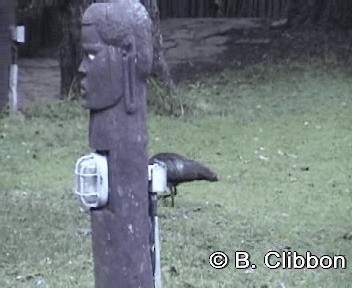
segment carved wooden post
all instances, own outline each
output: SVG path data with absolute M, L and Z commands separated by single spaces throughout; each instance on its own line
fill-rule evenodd
M 109 179 L 109 200 L 106 207 L 91 210 L 93 250 L 96 287 L 107 288 L 125 287 L 124 288 L 153 287 L 153 280 L 150 239 L 151 225 L 148 208 L 148 159 L 147 152 L 146 105 L 147 87 L 146 78 L 152 69 L 153 45 L 151 30 L 151 22 L 145 9 L 137 0 L 121 0 L 114 3 L 96 3 L 88 7 L 83 16 L 82 23 L 82 46 L 84 54 L 79 70 L 81 77 L 81 93 L 83 97 L 83 107 L 90 110 L 89 137 L 90 146 L 98 152 L 107 156 Z

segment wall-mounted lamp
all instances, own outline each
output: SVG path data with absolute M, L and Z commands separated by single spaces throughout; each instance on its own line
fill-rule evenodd
M 102 207 L 106 205 L 108 201 L 108 169 L 107 160 L 105 156 L 100 155 L 96 153 L 92 153 L 82 157 L 77 160 L 75 168 L 75 192 L 79 197 L 82 204 L 87 208 L 95 208 Z

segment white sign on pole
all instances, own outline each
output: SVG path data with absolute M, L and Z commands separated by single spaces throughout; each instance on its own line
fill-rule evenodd
M 12 28 L 12 37 L 13 41 L 17 42 L 18 43 L 24 43 L 25 41 L 25 26 L 17 26 Z

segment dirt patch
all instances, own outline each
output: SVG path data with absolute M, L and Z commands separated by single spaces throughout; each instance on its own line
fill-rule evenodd
M 161 26 L 164 42 L 166 59 L 170 66 L 171 73 L 176 83 L 196 80 L 200 75 L 216 73 L 225 69 L 239 69 L 269 61 L 273 63 L 288 58 L 298 58 L 304 56 L 317 56 L 323 58 L 332 57 L 339 65 L 350 66 L 352 61 L 352 53 L 351 32 L 347 30 L 308 27 L 298 29 L 278 30 L 270 29 L 270 23 L 261 19 L 251 18 L 224 19 L 214 18 L 199 18 L 197 19 L 172 19 L 163 21 Z M 19 97 L 21 106 L 36 99 L 45 100 L 55 100 L 59 98 L 60 86 L 60 74 L 58 60 L 49 58 L 39 58 L 35 59 L 19 59 Z
M 209 62 L 216 62 L 215 58 L 221 54 L 226 50 L 226 44 L 231 38 L 231 31 L 235 30 L 239 31 L 249 29 L 254 29 L 262 27 L 265 21 L 254 18 L 218 19 L 220 18 L 198 18 L 196 19 L 172 19 L 162 22 L 161 28 L 164 42 L 165 56 L 170 66 L 186 63 L 190 61 Z
M 184 63 L 178 63 L 171 68 L 173 78 L 178 83 L 188 80 L 193 80 L 201 76 L 216 73 L 225 69 L 241 69 L 250 66 L 267 62 L 276 63 L 286 59 L 297 59 L 305 57 L 315 57 L 320 58 L 326 61 L 331 61 L 348 69 L 350 69 L 352 62 L 352 41 L 351 32 L 346 30 L 317 27 L 306 27 L 298 29 L 272 30 L 268 25 L 262 25 L 261 27 L 241 30 L 233 29 L 225 34 L 229 41 L 226 41 L 223 53 L 215 55 L 211 62 L 194 59 Z
M 59 64 L 57 60 L 48 58 L 35 58 L 31 59 L 25 58 L 19 60 L 19 86 L 18 90 L 19 98 L 19 106 L 22 107 L 27 103 L 29 103 L 35 100 L 50 101 L 59 99 L 60 95 L 60 73 Z

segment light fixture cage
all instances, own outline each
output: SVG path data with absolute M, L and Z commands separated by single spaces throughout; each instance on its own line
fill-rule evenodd
M 101 207 L 106 205 L 108 201 L 108 169 L 107 160 L 105 156 L 95 153 L 91 153 L 88 155 L 86 155 L 78 159 L 75 166 L 75 193 L 79 198 L 81 202 L 85 207 L 90 208 L 94 208 Z

